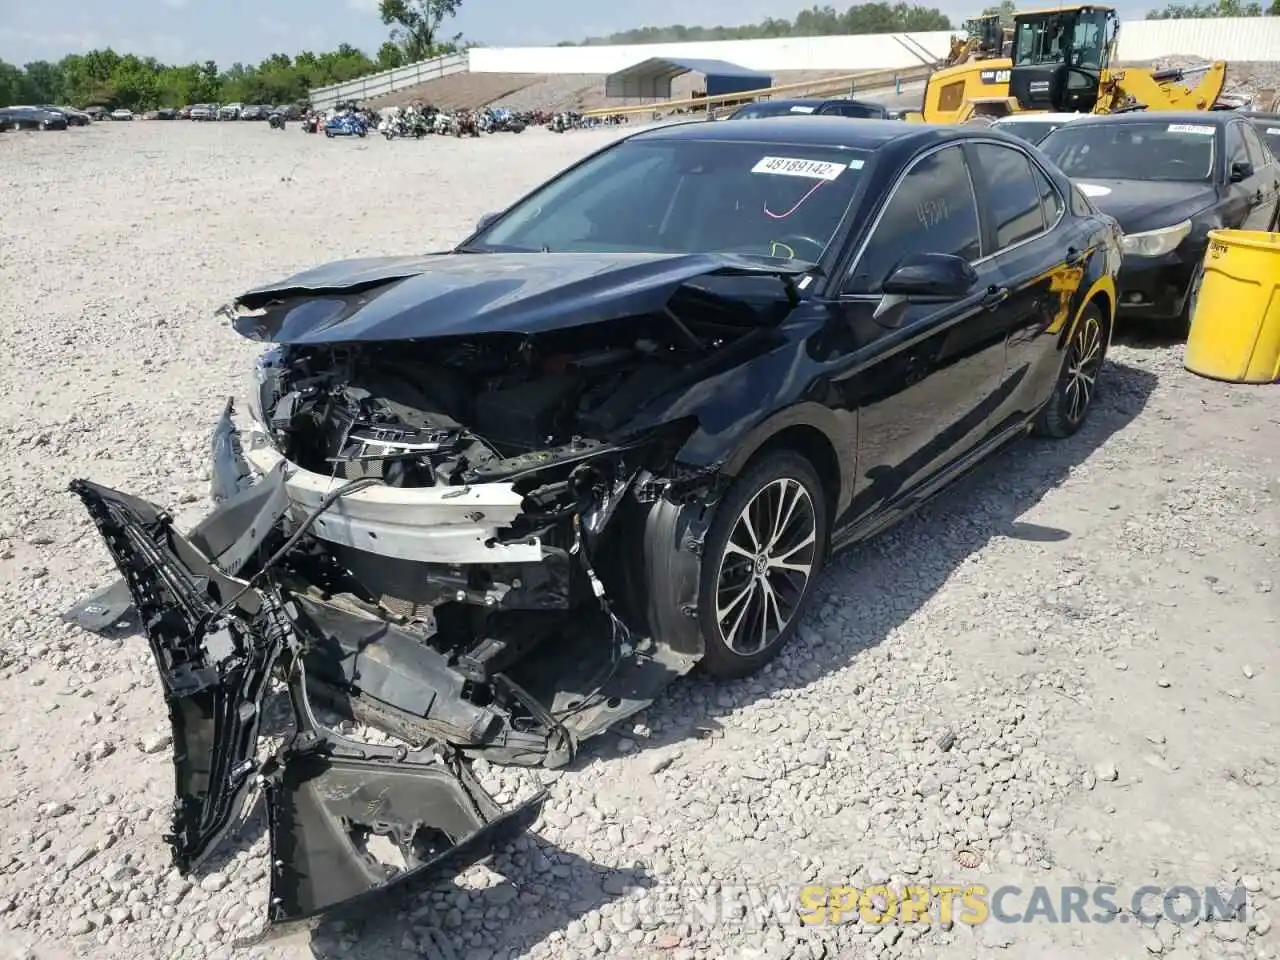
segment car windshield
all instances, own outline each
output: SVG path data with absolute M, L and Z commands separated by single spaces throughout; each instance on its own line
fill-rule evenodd
M 1161 181 L 1199 182 L 1212 179 L 1215 161 L 1216 127 L 1210 124 L 1158 121 L 1088 124 L 1067 124 L 1048 135 L 1038 146 L 1068 177 L 1083 177 Z
M 731 115 L 730 119 L 752 119 L 783 116 L 812 114 L 820 104 L 816 103 L 758 102 L 743 107 Z
M 1015 122 L 995 124 L 999 129 L 1016 136 L 1028 142 L 1035 144 L 1062 125 L 1062 121 L 1019 121 Z
M 819 261 L 843 219 L 872 154 L 863 150 L 768 143 L 659 139 L 623 142 L 594 157 L 542 187 L 481 232 L 463 249 L 476 251 L 693 253 L 718 252 Z

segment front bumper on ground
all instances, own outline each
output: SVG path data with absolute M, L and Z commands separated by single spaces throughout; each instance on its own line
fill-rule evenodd
M 86 506 L 123 575 L 160 672 L 172 728 L 176 794 L 170 843 L 179 872 L 189 873 L 206 858 L 239 813 L 253 783 L 262 785 L 269 816 L 272 865 L 268 926 L 279 932 L 334 908 L 346 909 L 387 888 L 437 877 L 475 862 L 533 825 L 546 796 L 541 795 L 506 813 L 486 794 L 454 751 L 439 743 L 417 750 L 353 742 L 322 726 L 309 700 L 305 646 L 318 637 L 301 632 L 308 619 L 274 589 L 259 589 L 236 575 L 237 559 L 252 554 L 288 504 L 281 470 L 226 501 L 186 537 L 175 531 L 170 516 L 152 504 L 80 479 L 70 487 Z M 264 699 L 276 672 L 284 675 L 294 717 L 294 733 L 269 761 L 260 765 L 256 755 Z
M 1146 258 L 1129 256 L 1124 258 L 1117 280 L 1119 309 L 1125 316 L 1165 320 L 1175 320 L 1181 316 L 1198 260 L 1198 256 L 1180 250 L 1163 256 Z

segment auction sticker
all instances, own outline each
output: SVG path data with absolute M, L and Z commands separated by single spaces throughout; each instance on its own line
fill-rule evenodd
M 810 179 L 835 181 L 846 168 L 845 164 L 796 158 L 765 156 L 750 171 L 754 173 L 804 177 Z
M 1088 197 L 1100 197 L 1109 195 L 1112 192 L 1110 188 L 1100 185 L 1088 183 L 1076 183 L 1077 188 Z
M 1175 123 L 1168 126 L 1168 132 L 1192 134 L 1208 136 L 1213 136 L 1216 128 L 1210 125 L 1188 124 Z
M 1265 132 L 1267 136 L 1268 135 L 1280 135 L 1280 128 L 1266 128 Z
M 815 108 L 813 106 L 795 105 L 790 108 L 790 112 L 809 114 L 813 113 Z

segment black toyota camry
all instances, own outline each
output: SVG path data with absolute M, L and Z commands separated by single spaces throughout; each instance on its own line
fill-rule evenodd
M 886 528 L 1008 441 L 1030 432 L 1065 439 L 1084 423 L 1111 338 L 1121 232 L 1026 142 L 994 131 L 818 117 L 668 126 L 629 136 L 586 158 L 495 216 L 449 252 L 330 263 L 241 295 L 223 313 L 239 335 L 266 344 L 235 424 L 230 400 L 213 436 L 213 512 L 190 532 L 179 532 L 163 508 L 82 479 L 72 483 L 126 579 L 71 614 L 93 629 L 109 628 L 134 604 L 161 670 L 173 724 L 177 798 L 171 844 L 184 873 L 211 851 L 251 782 L 263 783 L 271 824 L 271 922 L 294 922 L 379 887 L 470 862 L 535 819 L 542 799 L 504 814 L 467 773 L 467 758 L 552 767 L 570 761 L 578 744 L 645 706 L 695 665 L 724 678 L 753 673 L 785 646 L 831 552 Z M 264 767 L 254 757 L 262 699 L 272 675 L 288 685 L 297 732 Z M 349 712 L 423 749 L 356 744 L 326 727 L 312 710 L 317 703 Z M 374 860 L 370 838 L 381 833 L 398 849 L 396 864 Z
M 1038 145 L 1100 209 L 1116 217 L 1124 231 L 1124 263 L 1119 282 L 1120 315 L 1175 321 L 1184 326 L 1191 317 L 1202 278 L 1208 231 L 1219 228 L 1268 230 L 1280 223 L 1280 164 L 1247 118 L 1231 110 L 1188 113 L 1131 113 L 1081 118 L 1056 129 Z

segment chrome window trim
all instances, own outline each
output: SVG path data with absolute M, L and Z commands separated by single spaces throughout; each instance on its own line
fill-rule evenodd
M 988 137 L 975 137 L 970 139 L 959 140 L 933 146 L 916 156 L 895 180 L 875 218 L 867 235 L 855 254 L 842 281 L 842 287 L 856 271 L 882 220 L 884 215 L 906 177 L 912 173 L 917 165 L 929 157 L 945 149 L 954 147 L 962 149 L 967 144 L 985 144 L 998 146 L 1013 150 L 1023 156 L 1048 182 L 1059 199 L 1058 219 L 1038 233 L 972 261 L 972 265 L 977 266 L 1041 238 L 1058 227 L 1066 216 L 1068 208 L 1066 201 L 1054 180 L 1032 154 L 1018 145 Z M 966 170 L 974 196 L 975 208 L 981 225 L 981 212 L 978 207 L 972 170 L 966 156 Z M 880 297 L 882 294 L 860 293 L 845 293 L 842 289 L 839 297 Z

